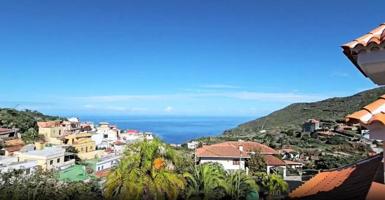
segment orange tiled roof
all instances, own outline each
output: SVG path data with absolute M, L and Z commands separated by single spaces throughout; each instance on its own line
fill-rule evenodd
M 381 200 L 385 199 L 385 185 L 380 183 L 374 182 L 372 182 L 370 189 L 366 197 L 366 200 Z
M 364 125 L 369 125 L 373 123 L 378 122 L 384 125 L 385 125 L 385 95 L 383 95 L 377 100 L 364 107 L 363 109 L 347 116 L 346 117 L 347 122 L 360 123 Z
M 61 122 L 59 121 L 47 121 L 45 122 L 37 122 L 38 127 L 41 128 L 48 128 L 57 127 L 61 125 Z
M 251 142 L 235 141 L 233 142 L 226 142 L 210 145 L 204 146 L 200 148 L 196 149 L 196 156 L 199 157 L 251 157 L 247 154 L 250 152 L 259 150 L 262 154 L 278 154 L 278 152 L 271 148 L 265 145 L 255 142 Z M 243 152 L 240 151 L 239 148 L 241 145 L 243 148 Z
M 107 177 L 110 171 L 110 169 L 103 169 L 105 170 L 101 170 L 95 173 L 95 176 L 102 178 L 100 177 Z
M 333 170 L 319 173 L 315 176 L 294 190 L 288 196 L 293 199 L 323 199 L 327 200 L 332 199 L 365 199 L 366 196 L 372 184 L 374 178 L 378 169 L 382 167 L 382 153 L 358 162 L 357 163 Z
M 6 147 L 10 146 L 23 145 L 25 144 L 23 140 L 19 138 L 17 139 L 5 140 L 4 143 Z
M 285 162 L 278 158 L 272 155 L 263 155 L 265 161 L 268 166 L 285 166 L 286 164 Z
M 20 151 L 22 149 L 24 145 L 14 145 L 16 146 L 11 146 L 3 148 L 8 152 L 11 153 L 18 151 Z
M 379 48 L 380 44 L 382 46 L 384 45 L 385 37 L 385 23 L 383 23 L 368 33 L 354 40 L 343 45 L 342 44 L 343 52 L 351 61 L 361 72 L 363 75 L 367 76 L 360 68 L 358 65 L 357 60 L 357 56 L 359 52 L 364 51 L 367 49 Z

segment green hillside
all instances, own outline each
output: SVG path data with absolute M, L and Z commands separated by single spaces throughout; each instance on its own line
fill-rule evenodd
M 226 135 L 240 136 L 245 135 L 252 135 L 257 134 L 260 130 L 264 129 L 270 132 L 278 132 L 287 129 L 300 129 L 303 122 L 311 118 L 329 121 L 342 120 L 346 115 L 356 111 L 375 100 L 380 96 L 385 94 L 385 87 L 381 87 L 361 92 L 352 96 L 332 98 L 321 101 L 310 103 L 298 103 L 292 104 L 282 109 L 260 118 L 240 125 L 233 129 L 225 132 Z
M 37 135 L 37 122 L 39 121 L 56 120 L 61 119 L 61 118 L 54 116 L 48 116 L 36 111 L 26 110 L 19 111 L 19 110 L 7 108 L 0 108 L 0 127 L 7 128 L 16 128 L 20 129 L 20 133 L 21 133 L 23 138 L 27 140 L 33 140 Z

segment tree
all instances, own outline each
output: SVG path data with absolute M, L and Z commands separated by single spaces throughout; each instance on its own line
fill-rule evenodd
M 174 150 L 157 139 L 150 141 L 145 141 L 136 143 L 130 146 L 116 169 L 113 170 L 108 176 L 104 187 L 105 197 L 109 199 L 177 199 L 181 192 L 185 187 L 185 181 L 182 175 L 175 172 L 176 164 L 178 159 Z
M 262 187 L 262 192 L 266 194 L 271 197 L 276 196 L 278 196 L 288 191 L 288 185 L 282 178 L 282 177 L 276 174 L 258 173 L 255 176 L 257 180 L 257 184 Z
M 81 182 L 60 182 L 53 172 L 43 171 L 39 169 L 32 174 L 26 175 L 23 170 L 15 170 L 3 173 L 0 173 L 0 200 L 6 199 L 21 200 L 27 199 L 32 200 L 47 200 L 51 199 L 66 200 L 81 200 L 85 199 L 92 200 L 97 200 L 102 199 L 101 192 L 96 182 L 92 181 L 87 183 Z
M 253 178 L 245 174 L 245 172 L 240 170 L 235 171 L 227 173 L 227 177 L 226 179 L 227 185 L 226 190 L 226 194 L 229 200 L 230 199 L 237 200 L 242 199 L 246 199 L 247 195 L 254 192 L 257 193 L 259 189 L 258 186 Z
M 226 184 L 225 177 L 226 173 L 221 165 L 216 163 L 206 163 L 195 167 L 192 173 L 183 174 L 187 183 L 185 199 L 219 199 L 223 197 L 227 187 L 227 182 Z
M 34 129 L 36 128 L 29 128 L 22 136 L 23 141 L 27 142 L 28 143 L 34 142 L 38 137 L 38 132 Z
M 266 172 L 266 170 L 267 166 L 264 158 L 261 154 L 259 150 L 256 150 L 254 154 L 251 154 L 251 156 L 249 160 L 247 161 L 247 165 L 249 169 L 249 173 L 252 175 L 254 175 L 257 173 L 262 172 Z

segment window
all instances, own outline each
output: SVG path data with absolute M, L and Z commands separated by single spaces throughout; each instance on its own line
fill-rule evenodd
M 50 165 L 53 165 L 53 160 L 50 160 Z
M 58 158 L 57 161 L 57 163 L 60 163 L 60 158 Z
M 233 165 L 240 165 L 240 160 L 236 159 L 233 160 Z

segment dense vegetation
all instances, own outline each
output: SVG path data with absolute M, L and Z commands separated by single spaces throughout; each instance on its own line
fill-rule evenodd
M 361 92 L 352 96 L 346 97 L 336 97 L 317 102 L 309 103 L 294 103 L 282 109 L 260 118 L 240 125 L 233 129 L 225 132 L 225 134 L 230 135 L 242 136 L 247 135 L 255 135 L 259 134 L 259 131 L 263 129 L 274 132 L 278 132 L 289 129 L 300 129 L 301 125 L 307 120 L 313 118 L 320 120 L 331 121 L 344 119 L 345 116 L 358 110 L 385 94 L 385 87 L 381 87 Z
M 256 172 L 252 175 L 246 175 L 244 171 L 235 171 L 231 172 L 225 171 L 221 165 L 214 163 L 208 163 L 201 165 L 194 165 L 191 157 L 187 154 L 181 153 L 158 140 L 140 142 L 132 145 L 125 154 L 117 168 L 110 173 L 104 186 L 104 194 L 107 199 L 198 199 L 246 199 L 257 196 L 260 186 L 267 195 L 278 195 L 287 191 L 287 185 L 279 175 L 267 175 L 266 173 Z M 261 167 L 256 166 L 252 169 L 257 169 Z
M 62 119 L 62 118 L 54 116 L 48 116 L 36 111 L 26 110 L 21 111 L 14 109 L 4 108 L 0 108 L 0 127 L 9 128 L 16 128 L 20 129 L 20 132 L 23 138 L 28 141 L 34 139 L 37 135 L 38 130 L 37 123 L 39 121 L 58 120 Z
M 60 182 L 53 172 L 46 172 L 39 170 L 31 175 L 24 175 L 22 170 L 17 170 L 4 173 L 0 173 L 0 200 L 26 200 L 24 199 L 32 200 L 47 200 L 51 199 L 60 200 L 94 200 L 103 199 L 100 189 L 96 182 L 92 181 L 86 183 L 82 182 Z

